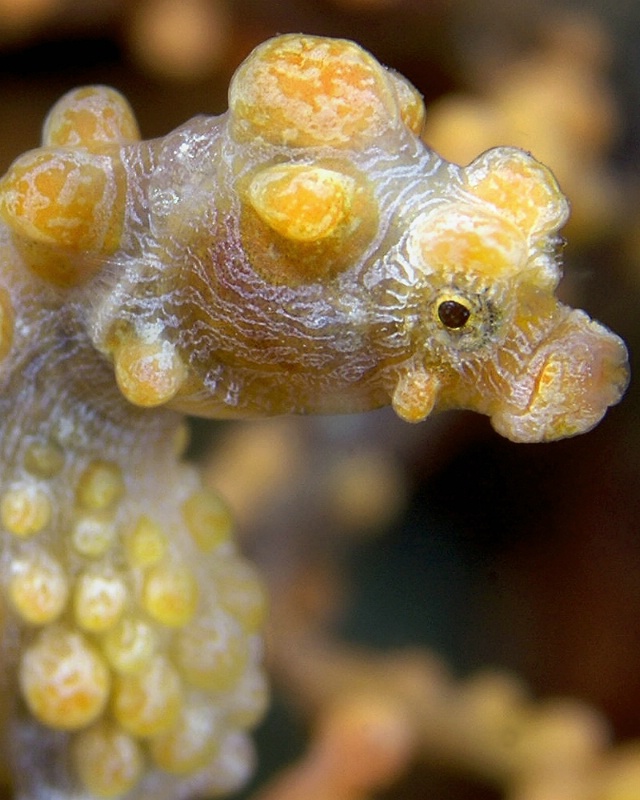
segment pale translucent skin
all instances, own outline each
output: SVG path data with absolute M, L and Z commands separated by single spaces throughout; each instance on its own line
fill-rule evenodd
M 419 138 L 425 110 L 415 89 L 351 42 L 287 35 L 264 44 L 239 69 L 230 88 L 230 111 L 218 118 L 198 117 L 161 140 L 139 141 L 133 114 L 119 94 L 100 86 L 63 96 L 45 122 L 42 147 L 18 159 L 0 182 L 0 311 L 2 587 L 6 608 L 4 664 L 18 700 L 9 713 L 15 749 L 11 762 L 19 795 L 36 797 L 117 795 L 133 787 L 130 797 L 187 797 L 229 788 L 241 779 L 249 763 L 244 734 L 264 705 L 258 641 L 262 604 L 258 582 L 229 541 L 229 522 L 214 495 L 202 491 L 196 472 L 179 460 L 180 411 L 213 417 L 364 410 L 391 403 L 402 418 L 417 422 L 439 408 L 470 408 L 489 415 L 496 430 L 519 442 L 572 436 L 594 426 L 627 386 L 626 350 L 620 339 L 601 325 L 556 301 L 558 230 L 567 217 L 567 204 L 549 171 L 524 152 L 506 148 L 489 151 L 464 169 L 440 160 Z M 76 653 L 75 693 L 65 706 L 62 653 Z M 221 743 L 199 749 L 179 728 L 191 721 Z M 140 715 L 133 699 L 144 686 L 163 708 Z M 118 626 L 124 619 L 132 629 L 144 621 L 134 653 L 125 647 Z M 216 643 L 213 627 L 227 639 L 218 673 L 209 670 Z M 120 767 L 103 775 L 106 747 Z

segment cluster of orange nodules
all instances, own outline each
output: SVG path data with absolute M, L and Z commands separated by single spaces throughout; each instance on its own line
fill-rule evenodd
M 28 260 L 31 267 L 44 278 L 62 286 L 73 285 L 88 277 L 86 260 L 76 267 L 72 256 L 88 251 L 107 254 L 113 252 L 121 242 L 126 196 L 125 175 L 117 155 L 119 145 L 139 139 L 135 118 L 126 100 L 117 91 L 103 87 L 87 87 L 67 93 L 52 109 L 44 126 L 42 147 L 27 153 L 15 161 L 0 183 L 0 214 L 19 240 L 32 245 Z
M 410 132 L 419 135 L 426 115 L 420 94 L 403 77 L 382 67 L 371 55 L 351 41 L 288 34 L 271 40 L 256 48 L 236 72 L 229 91 L 229 134 L 238 143 L 263 143 L 268 147 L 286 147 L 294 157 L 303 148 L 315 148 L 310 160 L 271 164 L 252 171 L 246 185 L 238 187 L 245 202 L 242 221 L 243 244 L 255 269 L 270 282 L 297 285 L 331 278 L 354 263 L 378 230 L 378 211 L 370 178 L 351 164 L 348 154 L 390 136 L 394 141 Z
M 185 494 L 179 510 L 180 531 L 152 513 L 141 514 L 125 474 L 117 463 L 96 457 L 78 471 L 72 470 L 71 457 L 55 444 L 44 442 L 31 445 L 25 452 L 20 479 L 10 482 L 0 496 L 0 528 L 14 554 L 0 577 L 0 592 L 23 632 L 25 644 L 19 652 L 18 677 L 22 699 L 34 719 L 49 729 L 68 732 L 76 778 L 97 796 L 114 797 L 131 790 L 151 768 L 179 777 L 210 769 L 221 774 L 230 756 L 225 754 L 225 744 L 256 722 L 265 707 L 267 691 L 260 664 L 256 637 L 264 619 L 263 589 L 252 567 L 237 554 L 231 542 L 232 524 L 227 508 L 214 493 L 199 487 Z M 73 520 L 57 531 L 56 508 L 66 487 L 73 489 Z

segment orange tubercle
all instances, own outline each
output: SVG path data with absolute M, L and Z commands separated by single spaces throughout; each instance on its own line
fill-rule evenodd
M 179 390 L 186 377 L 186 370 L 179 354 L 169 342 L 163 341 L 144 342 L 134 339 L 123 343 L 117 349 L 115 355 L 115 373 L 118 386 L 127 400 L 137 406 L 150 407 L 161 405 L 172 399 Z
M 78 149 L 55 149 L 43 148 L 26 154 L 14 163 L 0 184 L 0 213 L 15 233 L 36 243 L 79 251 L 84 250 L 108 253 L 116 249 L 121 239 L 124 210 L 124 179 L 109 156 L 91 154 Z
M 346 40 L 294 35 L 275 38 L 256 49 L 238 70 L 231 85 L 229 99 L 234 135 L 242 140 L 258 137 L 270 142 L 297 147 L 320 145 L 350 148 L 358 142 L 370 141 L 393 125 L 399 119 L 397 104 L 387 74 L 375 59 L 354 43 Z

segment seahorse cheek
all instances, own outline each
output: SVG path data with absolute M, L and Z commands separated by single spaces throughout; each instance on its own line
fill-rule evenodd
M 581 311 L 573 311 L 568 314 L 534 355 L 525 372 L 515 384 L 514 393 L 521 386 L 532 385 L 528 402 L 523 409 L 507 404 L 492 417 L 492 424 L 497 431 L 508 438 L 520 442 L 548 441 L 576 435 L 588 431 L 600 421 L 609 407 L 619 402 L 627 386 L 629 378 L 627 349 L 621 339 Z

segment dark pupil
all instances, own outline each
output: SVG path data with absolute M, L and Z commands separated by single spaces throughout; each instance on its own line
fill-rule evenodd
M 442 301 L 438 308 L 438 315 L 440 320 L 446 327 L 454 329 L 462 328 L 466 323 L 470 316 L 470 310 L 464 305 L 458 302 L 452 300 Z

